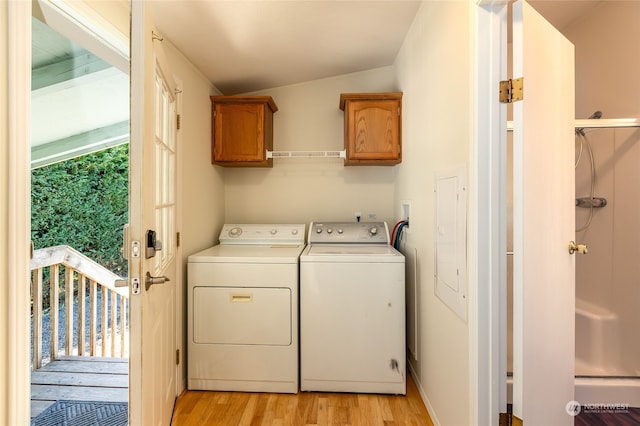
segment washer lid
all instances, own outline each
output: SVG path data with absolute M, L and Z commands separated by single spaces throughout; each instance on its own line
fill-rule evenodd
M 342 244 L 311 244 L 306 247 L 300 258 L 300 262 L 332 262 L 336 263 L 343 262 L 359 262 L 363 263 L 380 262 L 404 262 L 404 255 L 391 246 L 387 245 L 380 245 L 376 244 L 372 245 Z
M 311 256 L 345 255 L 358 255 L 395 256 L 399 253 L 392 247 L 387 245 L 311 245 L 307 254 Z

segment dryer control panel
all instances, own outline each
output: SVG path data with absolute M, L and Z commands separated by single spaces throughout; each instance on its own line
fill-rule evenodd
M 311 222 L 309 229 L 308 243 L 325 244 L 389 244 L 390 240 L 388 229 L 386 222 Z
M 222 229 L 219 239 L 221 244 L 240 244 L 285 245 L 303 245 L 305 241 L 305 224 L 225 224 Z

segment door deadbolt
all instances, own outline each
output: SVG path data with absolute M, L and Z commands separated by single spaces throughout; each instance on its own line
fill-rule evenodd
M 157 236 L 155 230 L 147 230 L 146 234 L 146 238 L 145 257 L 147 259 L 154 257 L 156 255 L 156 251 L 162 250 L 162 241 L 157 240 Z
M 576 251 L 577 252 L 581 254 L 586 254 L 588 253 L 588 249 L 587 245 L 583 244 L 577 244 L 573 241 L 570 241 L 568 246 L 569 254 L 573 255 Z

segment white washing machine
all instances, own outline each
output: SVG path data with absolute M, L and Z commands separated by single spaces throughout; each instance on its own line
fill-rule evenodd
M 188 388 L 194 390 L 207 390 L 296 393 L 299 388 L 298 298 L 299 290 L 299 257 L 305 246 L 305 224 L 225 224 L 220 235 L 220 244 L 190 256 L 188 260 Z
M 309 229 L 308 244 L 300 258 L 300 307 L 301 391 L 406 394 L 405 305 L 405 260 L 402 254 L 389 245 L 389 232 L 385 222 L 322 223 L 312 222 Z

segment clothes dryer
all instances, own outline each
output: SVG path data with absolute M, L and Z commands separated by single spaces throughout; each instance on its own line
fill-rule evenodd
M 298 297 L 299 287 L 299 257 L 305 245 L 305 224 L 225 224 L 220 235 L 220 244 L 190 256 L 188 262 L 188 388 L 195 390 L 239 391 L 297 393 L 299 388 Z

